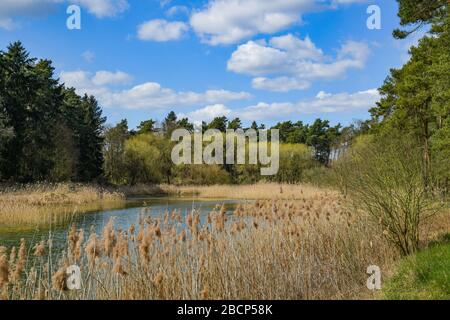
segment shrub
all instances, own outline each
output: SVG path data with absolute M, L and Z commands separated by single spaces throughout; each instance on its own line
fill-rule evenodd
M 437 209 L 429 195 L 423 181 L 421 151 L 412 141 L 405 137 L 401 140 L 391 137 L 375 141 L 371 136 L 360 138 L 353 147 L 336 165 L 335 171 L 343 189 L 351 195 L 357 207 L 369 213 L 373 219 L 383 227 L 385 236 L 392 243 L 405 255 L 415 252 L 418 248 L 419 242 L 419 226 L 426 219 L 435 213 Z
M 200 165 L 182 165 L 176 166 L 174 170 L 175 174 L 174 182 L 177 184 L 190 185 L 188 184 L 197 185 L 207 185 L 222 184 L 226 184 L 230 183 L 230 176 L 221 166 L 217 165 L 211 165 L 204 164 Z
M 155 136 L 148 134 L 143 134 L 131 138 L 125 142 L 125 153 L 126 181 L 131 184 L 142 183 L 157 183 L 161 182 L 163 178 L 160 166 L 161 166 L 161 152 L 154 144 Z

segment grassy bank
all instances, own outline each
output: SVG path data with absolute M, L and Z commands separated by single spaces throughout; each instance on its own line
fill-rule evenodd
M 100 187 L 94 186 L 75 184 L 33 184 L 35 185 L 15 186 L 2 187 L 0 193 L 0 224 L 43 224 L 51 222 L 56 222 L 75 213 L 80 209 L 87 211 L 93 210 L 122 201 L 124 197 L 121 193 L 109 191 Z
M 400 300 L 411 299 L 435 299 L 450 300 L 450 234 L 447 234 L 440 243 L 434 244 L 420 252 L 401 261 L 396 272 L 388 281 L 383 291 L 383 298 Z

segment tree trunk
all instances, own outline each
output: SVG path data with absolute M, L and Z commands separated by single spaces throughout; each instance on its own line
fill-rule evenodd
M 430 169 L 431 163 L 430 149 L 429 142 L 429 136 L 428 123 L 426 120 L 423 124 L 423 168 L 423 173 L 424 185 L 427 190 L 429 186 Z

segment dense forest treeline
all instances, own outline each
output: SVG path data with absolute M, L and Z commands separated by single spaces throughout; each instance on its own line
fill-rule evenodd
M 250 127 L 244 127 L 239 117 L 231 120 L 224 117 L 216 117 L 209 123 L 203 122 L 201 126 L 197 128 L 185 118 L 179 120 L 173 111 L 160 123 L 152 119 L 142 121 L 136 130 L 129 130 L 127 121 L 123 120 L 115 126 L 106 128 L 105 133 L 105 146 L 104 150 L 105 160 L 104 172 L 109 181 L 117 184 L 130 183 L 152 183 L 203 184 L 232 183 L 250 183 L 259 181 L 260 179 L 283 182 L 299 182 L 309 173 L 327 167 L 334 156 L 333 152 L 342 149 L 349 139 L 362 130 L 354 126 L 343 128 L 339 125 L 332 127 L 328 121 L 318 119 L 310 125 L 304 124 L 300 121 L 294 123 L 290 121 L 279 123 L 270 129 L 280 129 L 280 172 L 274 177 L 261 177 L 259 165 L 177 165 L 172 165 L 171 152 L 175 143 L 170 140 L 172 132 L 176 129 L 183 128 L 192 133 L 197 130 L 204 132 L 209 129 L 215 129 L 225 134 L 227 130 L 248 129 L 265 130 L 267 126 L 253 122 Z
M 318 182 L 347 179 L 353 172 L 339 175 L 338 168 L 355 165 L 356 154 L 368 146 L 371 151 L 408 150 L 421 159 L 419 169 L 422 183 L 429 190 L 448 191 L 450 176 L 450 26 L 447 0 L 399 0 L 399 15 L 402 28 L 394 31 L 395 38 L 405 38 L 423 26 L 430 30 L 411 51 L 410 60 L 401 68 L 392 70 L 380 90 L 382 98 L 370 111 L 371 118 L 346 127 L 330 125 L 329 121 L 318 119 L 310 125 L 299 121 L 287 121 L 276 124 L 273 128 L 280 130 L 280 171 L 274 177 L 260 177 L 259 165 L 205 165 L 175 166 L 170 159 L 173 143 L 169 137 L 175 128 L 185 128 L 189 131 L 215 129 L 224 132 L 228 129 L 246 129 L 239 118 L 218 117 L 196 129 L 186 118 L 180 119 L 171 111 L 161 123 L 153 119 L 144 120 L 134 131 L 129 129 L 126 119 L 113 126 L 107 126 L 100 107 L 93 96 L 78 96 L 73 88 L 67 88 L 55 78 L 51 61 L 31 58 L 21 43 L 12 43 L 5 52 L 0 52 L 0 180 L 12 182 L 57 181 L 94 181 L 118 184 L 153 183 L 203 184 L 256 182 L 260 179 L 284 182 Z M 253 121 L 251 129 L 271 129 Z M 388 159 L 390 155 L 381 155 L 380 158 Z M 386 148 L 377 148 L 382 143 Z M 390 143 L 397 148 L 389 148 Z
M 81 97 L 76 94 L 74 89 L 67 89 L 54 78 L 54 70 L 51 61 L 31 58 L 20 42 L 9 45 L 7 52 L 0 52 L 0 179 L 4 181 L 30 182 L 48 180 L 52 181 L 73 180 L 87 182 L 101 177 L 103 160 L 102 151 L 104 118 L 95 97 L 85 95 Z
M 5 52 L 0 53 L 0 181 L 15 182 L 55 181 L 108 182 L 122 184 L 174 182 L 205 184 L 243 182 L 255 182 L 260 179 L 259 166 L 229 165 L 218 166 L 200 165 L 190 167 L 173 165 L 170 154 L 174 143 L 170 141 L 171 133 L 178 128 L 184 128 L 190 131 L 216 129 L 224 132 L 228 129 L 246 129 L 239 118 L 230 120 L 225 117 L 217 117 L 209 123 L 203 122 L 201 128 L 197 128 L 185 118 L 180 120 L 172 110 L 161 123 L 151 119 L 142 121 L 136 130 L 129 130 L 126 119 L 113 126 L 105 126 L 106 118 L 102 116 L 102 111 L 94 96 L 79 96 L 73 88 L 67 88 L 55 78 L 51 61 L 33 59 L 19 41 L 10 45 Z M 354 126 L 343 128 L 339 125 L 332 127 L 327 120 L 318 119 L 310 125 L 289 121 L 279 123 L 272 128 L 280 129 L 281 151 L 281 169 L 278 176 L 270 178 L 278 181 L 297 182 L 301 179 L 303 170 L 328 165 L 333 151 L 358 130 Z M 252 122 L 251 129 L 266 129 L 265 125 Z
M 409 61 L 402 67 L 398 69 L 392 69 L 384 84 L 379 90 L 383 98 L 370 111 L 372 116 L 370 133 L 379 137 L 394 137 L 397 142 L 412 140 L 421 156 L 422 160 L 421 168 L 423 181 L 427 188 L 437 187 L 448 191 L 450 175 L 450 18 L 448 14 L 448 0 L 401 0 L 399 14 L 402 26 L 407 29 L 394 31 L 394 36 L 398 38 L 404 38 L 413 32 L 426 25 L 430 25 L 430 32 L 419 41 L 418 45 L 411 48 Z

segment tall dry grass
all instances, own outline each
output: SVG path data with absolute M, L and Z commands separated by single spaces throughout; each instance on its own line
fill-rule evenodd
M 30 185 L 7 187 L 0 188 L 0 224 L 40 224 L 55 223 L 75 213 L 81 208 L 85 211 L 95 210 L 95 208 L 100 208 L 107 204 L 112 204 L 123 200 L 124 196 L 119 193 L 110 191 L 94 186 L 75 184 L 35 184 Z
M 120 190 L 128 195 L 163 195 L 186 196 L 195 196 L 201 198 L 224 199 L 243 199 L 262 200 L 281 199 L 288 200 L 311 199 L 313 200 L 321 194 L 329 195 L 335 197 L 338 193 L 332 189 L 320 188 L 305 184 L 290 184 L 268 183 L 258 183 L 249 185 L 222 185 L 200 186 L 188 186 L 164 185 L 139 185 L 123 187 Z
M 101 234 L 89 233 L 85 230 L 70 229 L 67 248 L 57 265 L 46 252 L 52 249 L 51 242 L 38 244 L 34 248 L 34 258 L 29 257 L 26 269 L 22 268 L 23 260 L 15 249 L 0 248 L 0 291 L 4 299 L 336 299 L 366 297 L 370 294 L 365 286 L 367 266 L 375 264 L 384 269 L 389 267 L 397 254 L 386 242 L 381 232 L 370 224 L 365 216 L 355 214 L 347 209 L 343 199 L 337 195 L 319 192 L 314 198 L 291 201 L 283 200 L 265 200 L 238 207 L 231 216 L 227 215 L 224 208 L 217 207 L 204 219 L 194 212 L 183 218 L 178 211 L 168 212 L 160 218 L 142 217 L 139 222 L 128 230 L 116 230 L 112 221 L 106 226 Z M 66 290 L 66 267 L 74 264 L 80 265 L 82 274 L 82 289 L 77 291 Z M 25 252 L 23 242 L 18 252 Z

